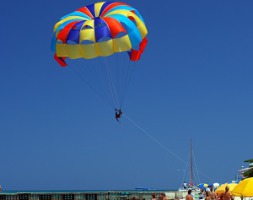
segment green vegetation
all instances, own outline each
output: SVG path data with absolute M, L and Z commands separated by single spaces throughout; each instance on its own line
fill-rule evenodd
M 245 172 L 244 173 L 244 177 L 246 178 L 253 177 L 253 168 L 249 170 Z M 253 163 L 253 159 L 250 159 L 248 160 L 243 161 L 250 164 L 251 163 Z
M 253 163 L 253 159 L 248 159 L 250 160 L 246 160 L 243 162 L 252 163 Z

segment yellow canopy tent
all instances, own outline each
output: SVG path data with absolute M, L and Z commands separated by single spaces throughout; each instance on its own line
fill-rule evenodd
M 229 191 L 231 191 L 238 185 L 235 183 L 229 183 L 231 184 L 226 183 L 224 184 L 223 184 L 216 189 L 215 192 L 219 195 L 223 193 L 224 191 L 225 193 L 225 189 L 227 185 L 229 187 Z
M 232 195 L 236 196 L 245 197 L 253 197 L 253 177 L 245 179 L 241 181 L 240 181 L 238 185 L 231 191 Z

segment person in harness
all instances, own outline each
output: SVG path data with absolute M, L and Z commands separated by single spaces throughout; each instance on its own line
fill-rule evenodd
M 123 114 L 121 110 L 122 109 L 115 109 L 115 118 L 119 123 L 119 119 L 120 119 L 122 114 Z

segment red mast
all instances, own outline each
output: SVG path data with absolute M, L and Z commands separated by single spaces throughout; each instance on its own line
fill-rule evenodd
M 191 186 L 195 185 L 193 183 L 193 170 L 192 155 L 192 140 L 190 140 L 190 184 L 189 182 L 190 186 Z

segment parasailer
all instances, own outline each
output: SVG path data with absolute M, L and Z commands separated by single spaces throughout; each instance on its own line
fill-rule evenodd
M 129 62 L 139 60 L 143 52 L 146 47 L 147 41 L 146 37 L 148 32 L 144 21 L 138 10 L 123 2 L 98 2 L 81 8 L 62 17 L 54 26 L 54 32 L 51 44 L 51 50 L 55 53 L 54 57 L 61 67 L 66 67 L 67 65 L 66 59 L 80 59 L 84 61 L 82 65 L 86 66 L 86 61 L 89 60 L 101 58 L 101 57 L 106 59 L 115 55 L 123 54 L 127 53 Z M 105 74 L 109 92 L 111 94 L 114 108 L 121 108 L 125 98 L 125 93 L 129 79 L 129 68 L 123 69 L 122 65 L 115 64 L 116 62 L 109 64 L 106 62 L 105 66 L 101 69 Z M 121 109 L 117 111 L 117 121 L 121 116 L 122 112 Z M 87 74 L 87 76 L 95 76 L 92 74 Z M 114 73 L 119 73 L 115 75 Z
M 115 118 L 119 123 L 119 120 L 121 117 L 123 113 L 121 109 L 115 109 Z

